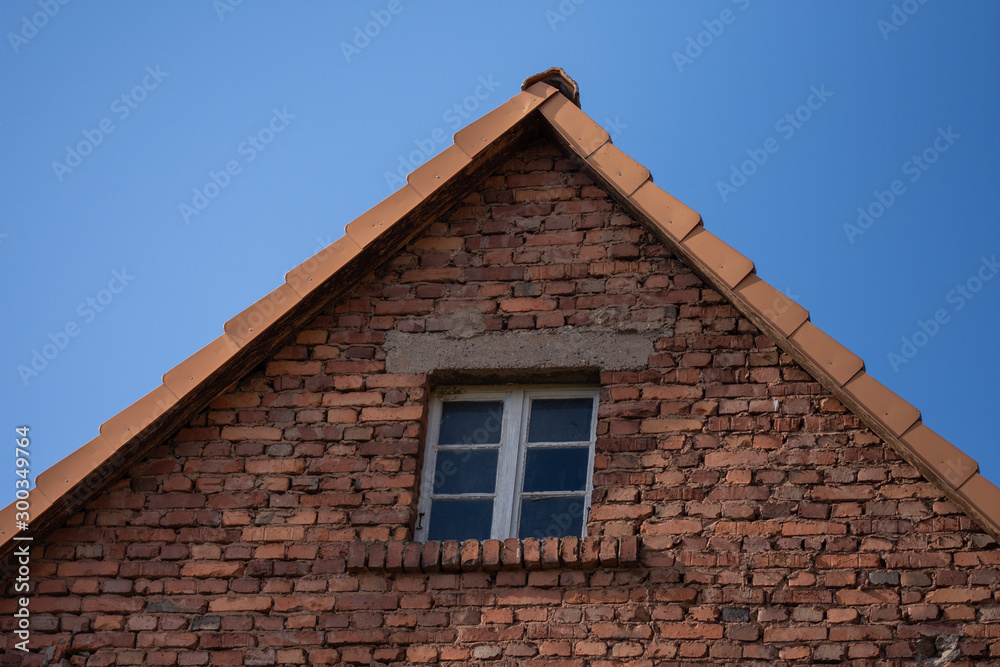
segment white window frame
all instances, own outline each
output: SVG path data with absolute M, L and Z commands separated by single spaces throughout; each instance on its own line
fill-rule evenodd
M 579 538 L 586 535 L 592 494 L 599 388 L 592 385 L 522 385 L 497 387 L 443 387 L 435 391 L 431 398 L 428 419 L 428 429 L 418 505 L 416 541 L 426 541 L 428 537 L 432 500 L 438 497 L 449 498 L 462 497 L 449 494 L 438 496 L 433 493 L 433 486 L 443 403 L 449 400 L 502 401 L 504 405 L 502 420 L 490 537 L 494 539 L 517 537 L 519 529 L 520 505 L 523 497 L 537 494 L 522 492 L 527 448 L 527 432 L 531 401 L 540 398 L 593 398 L 593 406 L 589 440 L 558 443 L 532 443 L 530 448 L 545 448 L 588 447 L 588 455 L 583 513 Z M 537 493 L 546 497 L 575 496 L 582 492 L 574 491 Z M 462 449 L 486 449 L 497 448 L 496 444 L 469 444 Z

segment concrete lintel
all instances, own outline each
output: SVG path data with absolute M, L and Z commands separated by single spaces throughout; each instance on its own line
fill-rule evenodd
M 604 371 L 639 370 L 647 367 L 649 358 L 654 353 L 653 336 L 649 333 L 580 331 L 563 329 L 558 332 L 532 331 L 487 332 L 471 337 L 457 339 L 441 333 L 414 333 L 389 332 L 384 347 L 386 351 L 386 370 L 391 373 L 430 373 L 452 370 L 468 370 L 515 371 L 595 368 Z

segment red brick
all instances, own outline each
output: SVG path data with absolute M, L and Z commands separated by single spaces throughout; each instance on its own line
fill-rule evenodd
M 221 437 L 225 440 L 241 441 L 242 440 L 254 440 L 277 441 L 282 439 L 282 430 L 277 428 L 264 426 L 246 426 L 242 427 L 228 426 L 222 429 Z
M 352 406 L 359 407 L 363 407 L 378 406 L 382 405 L 383 397 L 381 393 L 377 392 L 358 392 L 336 393 L 325 393 L 322 398 L 322 405 L 326 407 Z
M 497 604 L 501 606 L 520 606 L 557 605 L 561 603 L 561 591 L 557 589 L 547 589 L 526 588 L 522 589 L 512 589 L 498 592 L 497 597 Z
M 924 599 L 926 603 L 937 604 L 972 603 L 988 600 L 992 597 L 991 591 L 986 588 L 945 588 L 943 589 L 938 589 L 928 592 Z
M 393 594 L 387 594 L 366 592 L 364 593 L 349 593 L 338 596 L 336 600 L 336 609 L 346 611 L 369 610 L 393 610 L 397 608 L 399 603 L 399 597 Z
M 462 571 L 476 571 L 481 569 L 482 565 L 482 557 L 479 540 L 469 540 L 463 542 L 461 547 L 460 558 L 460 563 Z
M 269 376 L 286 375 L 298 375 L 302 376 L 319 374 L 322 370 L 322 365 L 320 361 L 275 361 L 267 364 L 265 374 Z
M 679 639 L 683 640 L 696 639 L 721 639 L 723 636 L 723 625 L 704 623 L 663 623 L 659 625 L 659 631 L 662 637 L 669 639 Z
M 625 567 L 639 565 L 638 554 L 638 538 L 633 535 L 631 536 L 624 536 L 619 539 L 619 553 L 618 560 L 620 566 Z
M 641 422 L 640 429 L 642 433 L 661 433 L 684 432 L 693 432 L 700 431 L 704 425 L 702 421 L 697 419 L 646 419 Z
M 442 542 L 441 553 L 441 569 L 445 572 L 458 572 L 461 568 L 461 562 L 462 548 L 461 543 L 457 540 L 446 540 Z
M 425 315 L 433 311 L 434 304 L 433 300 L 426 299 L 420 300 L 413 300 L 391 301 L 378 301 L 375 305 L 375 315 Z
M 855 642 L 868 639 L 885 640 L 891 639 L 895 636 L 891 627 L 880 625 L 842 625 L 833 627 L 829 630 L 829 637 L 830 641 L 842 642 L 846 641 Z
M 542 539 L 540 550 L 541 564 L 543 568 L 548 569 L 558 567 L 560 562 L 559 553 L 559 539 L 550 537 Z
M 540 298 L 514 298 L 501 300 L 499 304 L 500 309 L 506 312 L 513 313 L 518 313 L 534 311 L 551 311 L 557 308 L 558 302 L 552 298 L 542 297 Z
M 796 642 L 824 640 L 827 636 L 827 631 L 825 627 L 809 626 L 787 627 L 781 627 L 769 626 L 764 628 L 763 640 L 766 642 Z
M 870 605 L 899 604 L 899 594 L 893 590 L 883 589 L 874 589 L 872 590 L 840 590 L 835 593 L 834 597 L 838 604 L 853 606 L 862 605 Z
M 515 538 L 510 538 L 503 541 L 502 558 L 502 563 L 504 567 L 522 566 L 523 561 L 523 549 L 521 541 Z
M 601 540 L 599 551 L 599 558 L 601 567 L 616 567 L 618 564 L 618 556 L 617 551 L 618 543 L 617 539 L 610 537 L 606 537 Z
M 388 572 L 396 573 L 403 572 L 403 561 L 404 543 L 396 541 L 391 541 L 386 546 L 386 560 L 385 567 Z
M 369 376 L 366 381 L 366 384 L 369 389 L 380 388 L 422 387 L 427 381 L 426 376 L 417 374 L 402 374 L 380 373 Z
M 565 537 L 560 542 L 560 558 L 561 564 L 569 568 L 578 567 L 580 564 L 580 539 L 576 537 Z
M 782 524 L 781 531 L 783 536 L 829 535 L 842 535 L 847 533 L 847 525 L 830 522 L 816 521 L 818 522 L 789 522 Z
M 566 187 L 552 187 L 544 189 L 523 189 L 515 190 L 515 201 L 519 203 L 526 202 L 540 202 L 563 201 L 571 199 L 576 192 L 574 188 Z
M 275 458 L 270 459 L 254 460 L 247 461 L 244 465 L 247 473 L 254 474 L 298 474 L 304 472 L 306 465 L 306 461 L 302 459 L 297 459 L 289 458 L 287 459 Z
M 420 543 L 405 543 L 403 555 L 403 567 L 405 572 L 410 573 L 417 573 L 421 572 L 421 560 L 423 549 Z
M 239 576 L 243 569 L 242 563 L 225 561 L 218 562 L 195 562 L 185 563 L 181 569 L 181 577 L 205 578 L 212 577 L 230 577 Z
M 436 572 L 440 570 L 441 562 L 441 543 L 436 541 L 429 541 L 424 544 L 421 559 L 421 566 L 424 572 Z
M 326 422 L 333 424 L 352 424 L 357 422 L 358 417 L 357 412 L 351 409 L 344 408 L 340 409 L 331 409 L 326 412 Z
M 108 577 L 115 576 L 119 570 L 119 563 L 102 561 L 78 561 L 76 562 L 63 562 L 58 565 L 57 574 L 61 577 Z
M 757 468 L 766 466 L 768 461 L 768 455 L 766 452 L 754 451 L 716 451 L 708 452 L 705 456 L 705 465 L 708 467 L 728 467 L 733 466 Z
M 367 568 L 371 570 L 380 570 L 384 568 L 386 564 L 386 545 L 382 542 L 375 542 L 368 545 L 368 553 Z
M 407 421 L 420 420 L 423 415 L 423 406 L 407 406 L 394 408 L 389 407 L 369 408 L 363 408 L 361 412 L 361 417 L 362 421 Z
M 529 570 L 538 569 L 541 567 L 541 542 L 536 538 L 527 538 L 522 541 L 523 559 L 524 567 Z
M 298 526 L 279 526 L 252 527 L 243 528 L 242 537 L 243 541 L 250 542 L 262 541 L 266 542 L 289 541 L 303 541 L 305 534 L 305 528 Z
M 434 647 L 416 646 L 412 646 L 406 649 L 406 658 L 408 662 L 419 664 L 435 663 L 438 662 L 438 649 Z
M 235 596 L 229 597 L 219 598 L 209 601 L 208 608 L 209 612 L 246 612 L 250 611 L 261 612 L 267 611 L 272 607 L 272 602 L 271 598 L 263 596 Z
M 484 570 L 493 571 L 500 569 L 501 563 L 501 559 L 502 543 L 498 540 L 490 539 L 482 541 L 482 563 Z

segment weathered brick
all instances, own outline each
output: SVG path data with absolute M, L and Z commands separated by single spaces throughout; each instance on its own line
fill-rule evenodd
M 525 568 L 531 570 L 541 568 L 541 542 L 536 538 L 527 538 L 522 541 L 523 564 Z
M 460 557 L 460 566 L 463 571 L 477 571 L 481 569 L 482 565 L 482 554 L 479 540 L 469 540 L 463 542 L 461 546 Z
M 240 427 L 232 426 L 227 426 L 222 429 L 221 437 L 225 440 L 239 441 L 246 440 L 254 440 L 277 441 L 282 439 L 282 430 L 278 428 L 263 426 L 244 426 Z
M 314 375 L 319 374 L 322 370 L 322 364 L 318 361 L 275 361 L 267 364 L 265 374 L 269 376 L 284 375 Z
M 838 604 L 853 606 L 860 605 L 887 604 L 899 604 L 899 595 L 896 591 L 881 589 L 873 589 L 871 590 L 840 590 L 836 592 L 834 596 Z
M 250 611 L 259 612 L 264 612 L 269 610 L 272 606 L 272 602 L 271 598 L 262 596 L 235 596 L 231 597 L 219 598 L 209 601 L 208 606 L 209 611 L 216 612 L 246 612 Z
M 503 545 L 501 558 L 504 567 L 520 567 L 523 562 L 523 550 L 521 540 L 511 538 L 503 541 Z
M 363 407 L 378 406 L 382 405 L 383 397 L 381 393 L 377 392 L 358 392 L 336 393 L 332 392 L 323 394 L 322 401 L 322 405 L 326 407 L 338 407 L 342 406 Z
M 195 562 L 185 563 L 181 569 L 181 576 L 186 577 L 202 578 L 215 577 L 232 577 L 237 576 L 243 569 L 243 565 L 238 562 L 233 562 L 222 561 L 218 562 Z
M 823 627 L 810 626 L 780 627 L 769 626 L 764 628 L 764 633 L 763 637 L 765 642 L 795 642 L 825 640 L 827 636 L 827 629 Z
M 423 407 L 419 406 L 407 406 L 398 408 L 382 407 L 376 408 L 372 407 L 362 408 L 361 413 L 361 419 L 364 421 L 406 421 L 419 420 L 423 414 Z
M 924 598 L 927 603 L 941 604 L 980 602 L 988 600 L 992 597 L 991 591 L 987 588 L 945 588 L 929 591 Z
M 489 539 L 482 542 L 482 564 L 485 571 L 494 571 L 500 569 L 501 565 L 501 558 L 502 544 L 499 540 Z
M 441 564 L 441 543 L 436 541 L 427 541 L 424 546 L 421 558 L 421 566 L 423 571 L 432 573 L 439 571 Z

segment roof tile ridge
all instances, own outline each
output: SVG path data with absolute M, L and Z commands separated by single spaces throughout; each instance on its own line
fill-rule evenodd
M 45 511 L 65 500 L 68 493 L 75 498 L 96 488 L 99 483 L 79 487 L 93 473 L 126 448 L 128 444 L 176 404 L 179 399 L 165 384 L 160 385 L 103 423 L 99 429 L 100 434 L 69 454 L 54 465 L 36 476 L 34 488 L 30 490 L 32 519 L 40 517 Z M 15 537 L 14 502 L 0 511 L 0 548 Z
M 996 539 L 1000 542 L 1000 489 L 977 472 L 979 463 L 921 423 L 920 411 L 867 373 L 862 359 L 810 321 L 809 311 L 758 276 L 752 262 L 706 229 L 700 215 L 654 184 L 651 174 L 640 164 L 613 146 L 609 135 L 593 119 L 559 95 L 542 104 L 540 112 L 548 122 L 557 141 L 584 161 L 596 181 L 648 226 L 684 260 L 733 303 L 738 309 L 789 353 L 889 445 L 971 515 Z
M 562 97 L 554 87 L 537 81 L 455 134 L 453 143 L 409 174 L 405 185 L 346 225 L 343 236 L 286 273 L 284 282 L 224 323 L 224 333 L 163 374 L 162 384 L 102 424 L 99 435 L 75 450 L 36 477 L 33 493 L 32 516 L 37 517 L 67 498 L 79 499 L 98 485 L 79 486 L 111 460 L 144 429 L 199 387 L 252 342 L 262 339 L 275 324 L 428 197 L 469 166 L 474 159 L 552 96 Z M 0 510 L 0 552 L 6 550 L 15 535 L 15 502 Z

